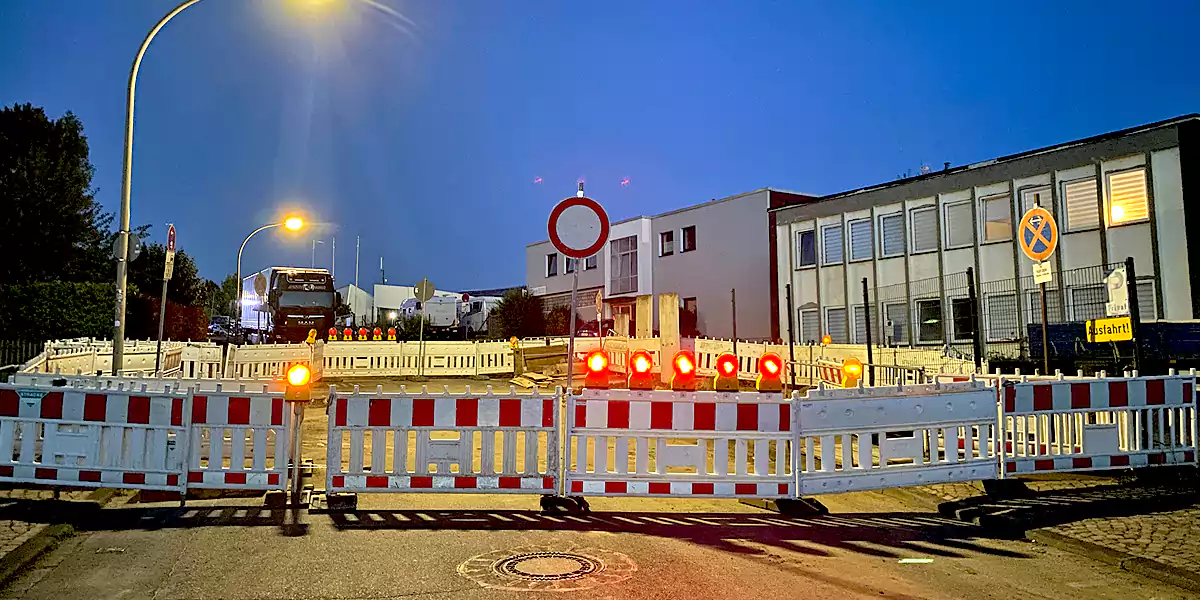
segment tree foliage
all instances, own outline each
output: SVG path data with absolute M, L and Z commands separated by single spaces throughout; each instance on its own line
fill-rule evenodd
M 106 337 L 111 335 L 113 311 L 115 301 L 114 286 L 109 283 L 38 282 L 10 285 L 0 285 L 0 330 L 6 339 L 43 340 L 79 337 Z
M 508 338 L 514 336 L 521 338 L 543 336 L 546 332 L 545 318 L 540 299 L 524 289 L 516 289 L 508 291 L 493 311 L 501 338 Z
M 570 320 L 571 309 L 567 306 L 556 306 L 549 311 L 545 317 L 545 335 L 556 336 L 564 336 L 569 334 Z M 580 330 L 585 322 L 576 315 L 576 331 Z
M 199 276 L 193 259 L 183 250 L 178 250 L 175 256 L 173 274 L 168 286 L 168 300 L 186 306 L 205 305 L 205 282 Z M 136 260 L 130 262 L 128 273 L 128 283 L 135 287 L 140 295 L 157 298 L 161 292 L 162 279 L 166 252 L 165 246 L 161 244 L 151 244 L 146 246 Z
M 403 341 L 417 341 L 421 335 L 421 325 L 422 317 L 418 314 L 413 315 L 403 315 L 399 316 L 394 325 L 397 331 L 397 339 Z M 425 339 L 429 339 L 431 334 L 431 323 L 429 319 L 425 317 L 424 332 Z M 385 332 L 388 326 L 382 325 L 381 327 Z

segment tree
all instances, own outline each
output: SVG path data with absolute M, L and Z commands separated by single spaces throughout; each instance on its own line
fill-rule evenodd
M 204 280 L 203 285 L 203 304 L 210 316 L 235 316 L 234 304 L 237 298 L 237 285 L 235 275 L 229 273 L 219 285 L 211 280 Z
M 416 341 L 420 338 L 422 317 L 418 314 L 412 315 L 402 315 L 398 317 L 394 325 L 397 331 L 397 339 L 404 341 Z M 431 324 L 429 319 L 425 317 L 424 330 L 425 339 L 429 339 L 431 332 Z M 386 331 L 387 327 L 381 327 Z
M 205 294 L 205 282 L 198 275 L 197 269 L 191 257 L 182 250 L 178 250 L 175 255 L 173 274 L 168 287 L 168 298 L 175 303 L 187 306 L 196 306 L 204 304 Z M 139 294 L 156 298 L 160 294 L 166 251 L 165 246 L 161 244 L 152 244 L 145 247 L 137 259 L 130 263 L 128 273 L 129 284 L 136 287 Z
M 561 336 L 569 334 L 570 318 L 571 311 L 569 306 L 556 306 L 549 311 L 545 317 L 545 334 L 553 336 Z M 576 315 L 576 332 L 584 325 L 584 321 Z
M 514 289 L 508 291 L 492 312 L 495 316 L 500 335 L 504 338 L 515 336 L 519 338 L 534 337 L 545 335 L 546 328 L 544 315 L 540 299 L 534 296 L 524 289 Z
M 109 234 L 112 217 L 102 212 L 91 186 L 94 169 L 90 162 L 88 145 L 81 122 L 70 112 L 57 119 L 49 119 L 43 109 L 24 104 L 0 109 L 0 229 L 0 254 L 6 258 L 0 264 L 0 280 L 8 284 L 49 281 L 106 281 L 112 278 L 111 241 Z

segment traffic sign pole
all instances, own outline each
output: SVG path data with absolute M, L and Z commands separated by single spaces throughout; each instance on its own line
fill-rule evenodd
M 554 207 L 548 220 L 548 235 L 554 247 L 568 259 L 576 259 L 576 267 L 573 271 L 570 310 L 567 371 L 567 387 L 570 391 L 573 381 L 573 372 L 578 284 L 578 262 L 598 253 L 607 242 L 610 230 L 610 225 L 607 214 L 598 203 L 584 195 L 584 183 L 579 182 L 576 196 L 565 199 Z
M 155 374 L 161 376 L 162 341 L 165 323 L 165 315 L 167 307 L 167 299 L 168 283 L 172 276 L 176 242 L 176 231 L 173 224 L 168 224 L 168 239 L 166 247 L 164 266 L 164 271 L 160 303 L 155 370 Z
M 1035 262 L 1035 277 L 1038 281 L 1040 295 L 1043 362 L 1044 373 L 1049 374 L 1048 322 L 1046 294 L 1046 284 L 1050 277 L 1039 277 L 1040 264 L 1049 258 L 1056 248 L 1059 236 L 1056 223 L 1051 213 L 1040 205 L 1040 196 L 1035 194 L 1035 205 L 1024 214 L 1018 228 L 1018 243 L 1024 254 Z
M 1133 257 L 1127 257 L 1125 263 L 1127 280 L 1126 289 L 1132 288 L 1133 292 L 1128 301 L 1129 314 L 1131 325 L 1131 332 L 1133 348 L 1133 371 L 1139 370 L 1140 355 L 1138 331 L 1140 324 L 1140 306 L 1137 298 L 1136 283 L 1136 273 Z

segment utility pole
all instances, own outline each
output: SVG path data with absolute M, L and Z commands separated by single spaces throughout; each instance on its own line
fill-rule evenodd
M 331 241 L 331 278 L 336 281 L 336 236 Z

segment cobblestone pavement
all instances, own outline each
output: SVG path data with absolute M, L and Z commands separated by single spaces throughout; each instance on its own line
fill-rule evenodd
M 1089 519 L 1048 528 L 1050 531 L 1165 564 L 1200 574 L 1200 505 L 1193 508 L 1162 513 L 1122 517 Z
M 5 489 L 0 491 L 0 512 L 11 518 L 0 519 L 0 556 L 6 555 L 43 530 L 46 524 L 25 521 L 19 518 L 19 514 L 13 514 L 14 500 L 26 501 L 31 500 L 49 500 L 54 498 L 54 494 L 51 490 L 29 489 Z M 59 494 L 59 501 L 89 501 L 91 491 L 71 491 Z

